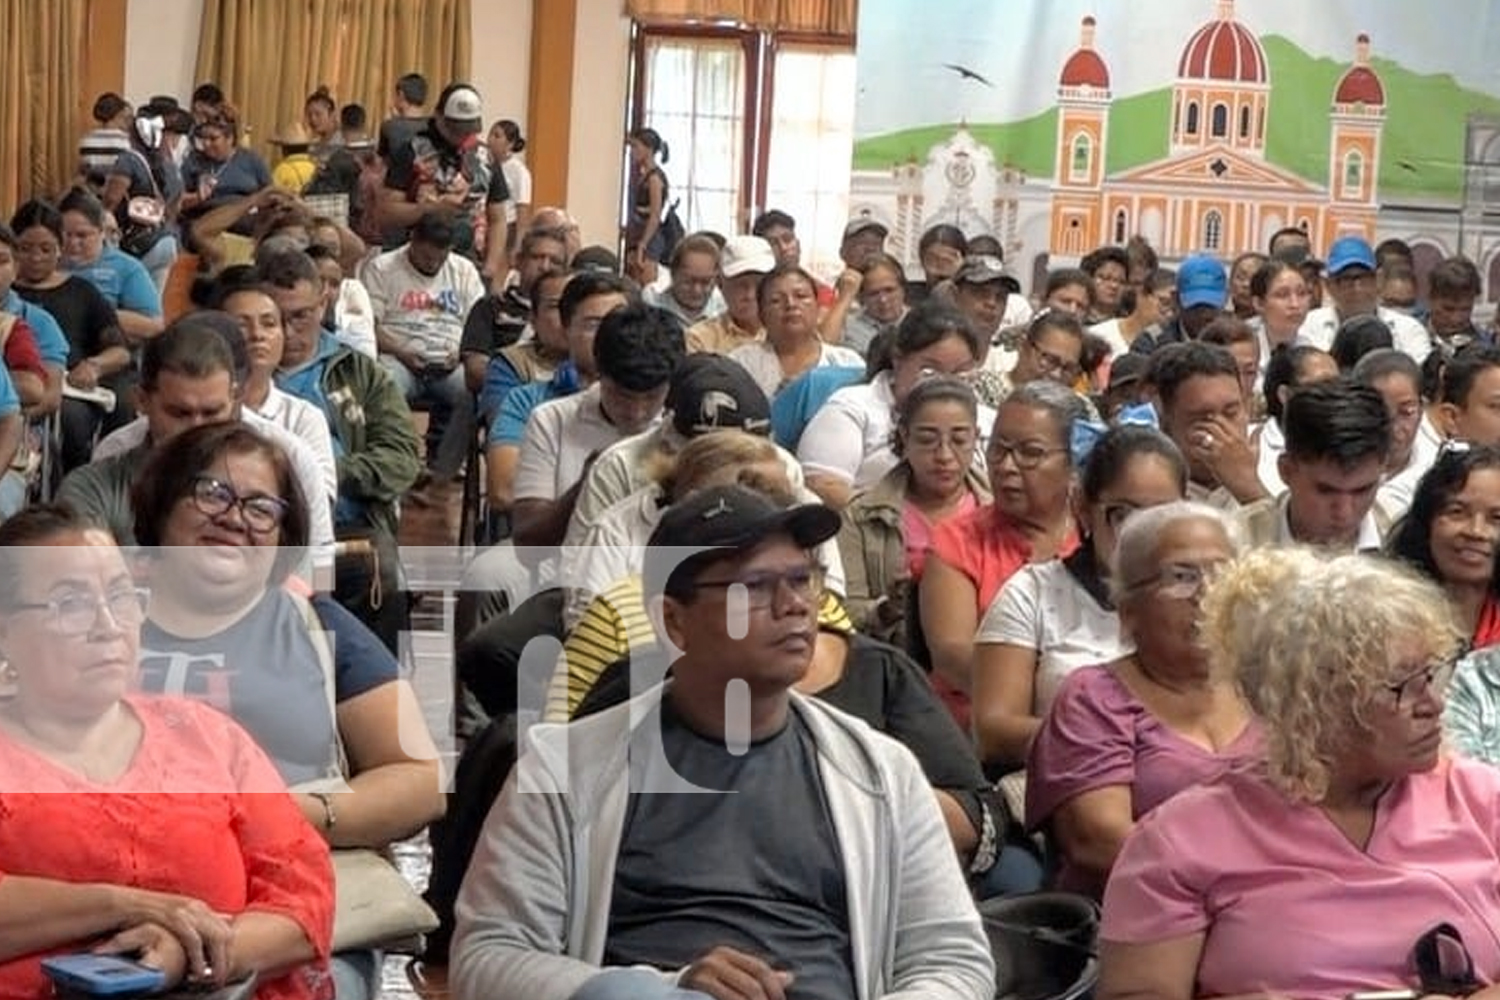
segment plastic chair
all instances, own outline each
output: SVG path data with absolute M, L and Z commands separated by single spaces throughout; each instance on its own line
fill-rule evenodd
M 1098 980 L 1097 937 L 1100 914 L 1098 903 L 1087 897 L 1064 892 L 1044 892 L 987 900 L 978 906 L 997 969 L 996 1000 L 1080 1000 L 1090 994 Z

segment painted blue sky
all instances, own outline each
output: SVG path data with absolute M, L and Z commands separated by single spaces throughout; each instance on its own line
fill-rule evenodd
M 858 30 L 859 91 L 855 132 L 862 137 L 961 118 L 981 122 L 1004 122 L 1028 117 L 1054 104 L 1057 76 L 1065 59 L 1078 45 L 1080 19 L 1090 13 L 1099 21 L 1095 46 L 1109 67 L 1114 95 L 1124 96 L 1169 85 L 1184 44 L 1198 25 L 1215 17 L 1216 0 L 920 0 L 861 0 Z M 1373 56 L 1395 60 L 1416 73 L 1451 73 L 1462 85 L 1500 97 L 1500 5 L 1490 0 L 1329 0 L 1237 0 L 1235 17 L 1258 34 L 1282 34 L 1313 55 L 1351 61 L 1355 36 L 1362 31 L 1371 35 Z M 960 79 L 941 65 L 946 62 L 965 65 L 991 79 L 994 89 Z

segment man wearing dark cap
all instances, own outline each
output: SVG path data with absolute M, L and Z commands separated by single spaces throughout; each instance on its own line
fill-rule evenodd
M 1344 236 L 1336 240 L 1329 249 L 1325 287 L 1332 304 L 1313 309 L 1305 319 L 1297 338 L 1298 344 L 1309 344 L 1325 351 L 1330 349 L 1341 324 L 1355 316 L 1374 315 L 1390 327 L 1395 348 L 1409 355 L 1420 364 L 1431 350 L 1431 340 L 1425 328 L 1411 317 L 1379 305 L 1375 254 L 1368 242 L 1358 236 Z
M 408 243 L 410 230 L 424 213 L 435 208 L 448 208 L 455 216 L 455 250 L 481 264 L 485 278 L 504 277 L 504 203 L 510 196 L 501 171 L 492 168 L 482 150 L 483 107 L 478 92 L 467 84 L 453 83 L 444 89 L 425 128 L 407 142 L 391 151 L 378 211 L 385 234 L 384 249 L 391 250 Z M 487 233 L 499 233 L 499 238 L 487 240 Z
M 840 249 L 840 256 L 846 268 L 857 271 L 861 270 L 870 257 L 885 250 L 885 241 L 889 232 L 888 228 L 879 220 L 869 216 L 861 216 L 853 219 L 846 225 Z
M 822 573 L 809 551 L 838 532 L 839 517 L 821 504 L 784 509 L 743 486 L 702 490 L 665 512 L 645 551 L 644 594 L 660 638 L 675 654 L 672 680 L 643 689 L 632 701 L 570 725 L 536 727 L 484 827 L 459 899 L 450 966 L 455 1000 L 652 1000 L 747 996 L 874 997 L 905 995 L 942 1000 L 988 1000 L 996 989 L 990 951 L 931 790 L 910 751 L 792 690 L 811 666 Z

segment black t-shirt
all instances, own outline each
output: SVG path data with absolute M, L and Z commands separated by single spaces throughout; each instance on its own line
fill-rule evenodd
M 377 145 L 377 154 L 383 159 L 389 159 L 393 152 L 406 144 L 418 133 L 428 126 L 429 119 L 425 117 L 411 117 L 399 116 L 388 119 L 381 124 Z
M 530 321 L 530 303 L 513 287 L 498 295 L 486 295 L 473 306 L 466 320 L 460 344 L 460 354 L 479 353 L 492 357 L 503 348 L 516 343 Z
M 607 965 L 651 965 L 670 970 L 686 966 L 716 946 L 727 946 L 759 957 L 796 977 L 787 993 L 789 1000 L 845 1000 L 858 994 L 852 968 L 846 875 L 811 733 L 795 710 L 782 731 L 734 755 L 721 742 L 695 734 L 671 707 L 670 692 L 637 734 L 660 728 L 662 754 L 635 753 L 642 766 L 632 777 L 634 788 L 663 788 L 687 781 L 700 788 L 733 790 L 722 794 L 636 791 L 630 795 L 617 861 L 604 958 Z
M 15 286 L 15 291 L 24 299 L 45 309 L 55 319 L 69 343 L 68 368 L 101 351 L 106 347 L 123 343 L 116 310 L 91 282 L 75 276 L 70 276 L 55 288 L 28 288 Z
M 140 660 L 142 690 L 196 698 L 230 715 L 245 728 L 270 757 L 290 786 L 323 777 L 337 760 L 334 721 L 329 708 L 325 678 L 301 609 L 282 588 L 272 588 L 243 618 L 218 634 L 196 640 L 175 636 L 148 620 L 142 628 Z M 333 648 L 335 700 L 341 703 L 398 678 L 399 668 L 393 656 L 365 625 L 331 599 L 315 595 L 311 603 Z
M 439 195 L 465 190 L 463 205 L 457 221 L 454 249 L 471 256 L 475 248 L 483 243 L 480 234 L 487 225 L 487 207 L 506 201 L 510 195 L 501 170 L 494 169 L 482 151 L 478 135 L 469 137 L 461 147 L 452 146 L 442 135 L 435 123 L 429 122 L 409 140 L 391 150 L 384 186 L 403 192 L 414 203 L 424 187 L 430 187 Z M 504 239 L 504 233 L 498 233 L 495 238 Z

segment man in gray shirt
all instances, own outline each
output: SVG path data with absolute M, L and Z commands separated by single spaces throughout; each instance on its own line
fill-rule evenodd
M 934 798 L 919 765 L 906 749 L 837 710 L 792 692 L 811 665 L 823 575 L 811 551 L 838 531 L 839 515 L 820 504 L 785 509 L 741 486 L 697 492 L 665 511 L 645 553 L 644 594 L 660 638 L 676 655 L 672 680 L 635 676 L 633 700 L 569 726 L 536 726 L 480 838 L 457 904 L 450 981 L 457 1000 L 697 1000 L 762 995 L 770 1000 L 989 999 L 994 993 L 994 963 Z

